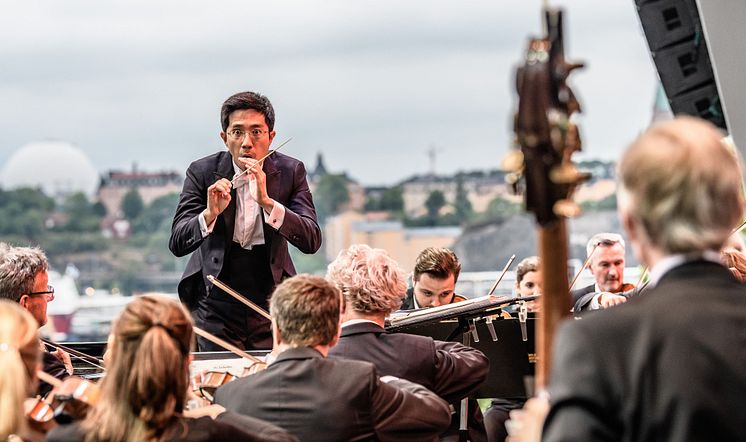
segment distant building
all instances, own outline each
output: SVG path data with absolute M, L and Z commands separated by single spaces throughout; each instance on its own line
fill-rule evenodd
M 500 171 L 480 172 L 461 173 L 455 176 L 443 176 L 433 175 L 415 176 L 406 180 L 401 183 L 405 214 L 409 217 L 417 217 L 426 214 L 425 202 L 432 192 L 439 191 L 444 194 L 447 204 L 454 204 L 456 197 L 459 176 L 462 181 L 464 190 L 475 212 L 484 212 L 495 197 L 499 196 L 512 201 L 520 201 L 520 197 L 513 195 L 505 182 L 504 173 Z
M 107 209 L 107 218 L 122 218 L 121 204 L 125 194 L 134 188 L 138 191 L 145 205 L 162 196 L 181 191 L 184 179 L 183 175 L 174 171 L 154 172 L 143 172 L 138 170 L 134 164 L 131 172 L 118 171 L 110 171 L 102 176 L 97 193 L 97 198 Z
M 365 205 L 365 190 L 361 184 L 348 176 L 346 172 L 338 174 L 344 179 L 349 197 L 348 203 L 341 208 L 341 211 L 351 210 L 362 211 Z M 306 174 L 311 192 L 313 194 L 323 176 L 329 174 L 323 160 L 322 154 L 318 152 L 315 167 Z
M 94 194 L 99 177 L 98 173 L 87 155 L 79 148 L 70 143 L 62 141 L 39 141 L 26 144 L 15 151 L 5 163 L 0 171 L 0 186 L 7 190 L 23 187 L 39 188 L 48 196 L 60 202 L 73 193 L 82 192 L 89 198 Z
M 406 228 L 400 221 L 382 220 L 380 212 L 371 216 L 355 212 L 349 211 L 340 214 L 329 219 L 324 228 L 325 247 L 326 259 L 331 262 L 341 250 L 346 248 L 353 244 L 366 244 L 372 247 L 383 249 L 405 269 L 412 269 L 417 256 L 421 250 L 427 247 L 450 247 L 461 234 L 462 229 L 457 227 Z
M 498 197 L 516 203 L 522 202 L 523 196 L 515 195 L 505 181 L 505 172 L 497 170 L 487 172 L 477 171 L 459 173 L 451 176 L 435 175 L 415 176 L 405 180 L 401 183 L 405 214 L 409 217 L 417 217 L 426 214 L 425 202 L 432 192 L 439 191 L 444 194 L 448 206 L 455 203 L 458 185 L 458 180 L 462 181 L 463 189 L 474 211 L 478 213 L 486 211 L 491 201 Z M 606 161 L 592 160 L 578 163 L 578 168 L 592 173 L 591 181 L 580 186 L 575 196 L 576 202 L 582 202 L 586 200 L 600 200 L 614 193 L 615 189 L 615 163 Z M 445 207 L 442 212 L 448 212 L 451 208 Z

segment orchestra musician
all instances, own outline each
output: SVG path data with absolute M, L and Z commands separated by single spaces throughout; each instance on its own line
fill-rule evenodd
M 625 253 L 625 242 L 621 235 L 614 233 L 598 233 L 590 238 L 586 247 L 588 259 L 588 268 L 595 279 L 595 283 L 583 288 L 571 291 L 572 301 L 574 305 L 573 311 L 576 315 L 589 310 L 595 310 L 607 308 L 626 302 L 635 286 L 629 283 L 624 283 Z
M 413 287 L 407 290 L 405 298 L 400 308 L 406 310 L 433 307 L 463 301 L 467 299 L 455 293 L 455 287 L 461 268 L 461 264 L 453 251 L 447 248 L 429 247 L 420 252 L 416 260 L 413 275 Z
M 347 249 L 342 250 L 334 261 L 328 265 L 327 277 L 342 293 L 346 302 L 342 314 L 342 331 L 338 344 L 330 350 L 330 357 L 361 360 L 373 363 L 381 375 L 390 375 L 406 379 L 421 384 L 456 406 L 460 400 L 476 390 L 488 376 L 489 361 L 481 351 L 458 343 L 434 340 L 429 337 L 400 333 L 389 333 L 384 330 L 384 319 L 399 307 L 406 285 L 405 273 L 383 249 L 374 249 L 366 245 L 353 245 Z M 472 440 L 481 440 L 485 437 L 476 433 L 483 428 L 480 413 L 473 420 Z M 458 416 L 454 415 L 449 433 L 457 434 L 459 421 Z M 448 257 L 456 257 L 449 250 Z
M 508 435 L 504 423 L 508 420 L 510 411 L 520 409 L 525 403 L 525 399 L 497 398 L 492 400 L 490 406 L 484 413 L 484 421 L 488 442 L 503 442 Z M 516 267 L 516 281 L 515 286 L 516 294 L 520 297 L 526 296 L 541 295 L 541 273 L 539 256 L 530 256 L 522 260 Z M 528 312 L 536 312 L 540 310 L 540 300 L 525 301 Z
M 7 299 L 17 303 L 28 311 L 36 321 L 38 329 L 47 323 L 47 304 L 54 300 L 54 287 L 49 285 L 48 264 L 47 258 L 41 249 L 28 247 L 16 247 L 0 242 L 0 299 Z M 73 373 L 73 369 L 70 357 L 68 353 L 58 348 L 54 352 L 42 351 L 43 371 L 59 379 L 64 379 Z M 37 393 L 43 396 L 51 390 L 52 386 L 40 380 Z
M 627 149 L 619 165 L 618 206 L 622 222 L 637 258 L 650 269 L 650 280 L 645 295 L 633 298 L 624 305 L 562 325 L 557 336 L 549 391 L 551 407 L 544 426 L 543 441 L 590 441 L 613 440 L 656 441 L 743 440 L 746 416 L 743 400 L 746 395 L 746 355 L 743 338 L 746 327 L 746 288 L 719 260 L 718 252 L 743 215 L 742 179 L 737 159 L 721 142 L 721 135 L 712 124 L 690 117 L 681 117 L 652 126 Z
M 272 344 L 269 320 L 244 306 L 237 300 L 213 286 L 207 276 L 217 277 L 256 304 L 266 309 L 269 296 L 277 283 L 296 273 L 288 251 L 288 242 L 304 253 L 315 253 L 321 245 L 321 233 L 302 161 L 279 153 L 269 154 L 269 148 L 275 136 L 275 115 L 273 107 L 267 97 L 253 92 L 241 92 L 230 97 L 222 104 L 220 137 L 228 149 L 195 161 L 189 167 L 173 221 L 169 249 L 177 256 L 191 255 L 178 287 L 180 299 L 190 308 L 197 326 L 242 349 L 270 349 Z M 198 343 L 201 351 L 216 351 L 222 349 L 199 336 Z
M 129 303 L 113 324 L 106 376 L 101 382 L 101 397 L 95 406 L 88 411 L 85 419 L 51 429 L 46 440 L 56 442 L 77 440 L 98 441 L 143 441 L 148 440 L 187 441 L 234 440 L 259 441 L 294 441 L 284 430 L 257 419 L 226 412 L 222 409 L 211 407 L 206 414 L 199 417 L 186 417 L 184 408 L 189 382 L 190 350 L 193 346 L 194 336 L 191 319 L 185 309 L 177 302 L 164 297 L 142 296 Z
M 32 439 L 24 410 L 24 400 L 36 392 L 36 372 L 40 367 L 40 342 L 38 336 L 38 324 L 30 313 L 15 303 L 8 300 L 0 299 L 0 374 L 0 441 L 14 442 Z
M 540 262 L 538 256 L 530 256 L 522 260 L 516 267 L 516 292 L 519 297 L 542 295 Z M 540 301 L 536 300 L 526 301 L 527 307 L 529 312 L 535 312 L 539 310 L 540 306 Z
M 417 384 L 401 379 L 379 376 L 374 365 L 367 362 L 326 357 L 337 341 L 340 331 L 340 314 L 344 300 L 337 288 L 323 278 L 307 275 L 298 275 L 282 282 L 276 289 L 270 301 L 270 310 L 277 357 L 264 371 L 226 384 L 216 391 L 216 402 L 227 409 L 266 420 L 282 427 L 303 441 L 385 440 L 389 441 L 428 440 L 438 435 L 449 425 L 450 411 L 447 403 L 432 392 Z

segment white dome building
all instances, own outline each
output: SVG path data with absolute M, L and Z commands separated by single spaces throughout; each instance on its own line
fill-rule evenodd
M 86 154 L 77 147 L 68 142 L 58 141 L 41 141 L 27 144 L 23 146 L 12 155 L 0 170 L 0 185 L 3 189 L 8 190 L 24 187 L 41 188 L 46 195 L 53 197 L 59 197 L 81 191 L 91 198 L 95 193 L 99 183 L 99 174 Z

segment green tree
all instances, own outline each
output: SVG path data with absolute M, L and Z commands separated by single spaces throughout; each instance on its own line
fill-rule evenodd
M 463 176 L 462 174 L 458 174 L 456 178 L 456 188 L 454 206 L 456 218 L 461 222 L 465 222 L 471 219 L 473 215 L 473 208 L 468 198 L 468 195 L 464 187 Z
M 607 210 L 616 210 L 617 206 L 617 202 L 616 195 L 612 194 L 600 200 L 594 201 L 586 201 L 581 204 L 582 209 L 589 212 Z
M 170 226 L 179 198 L 179 194 L 175 192 L 170 194 L 157 198 L 151 202 L 151 204 L 144 208 L 132 224 L 133 232 L 140 233 L 153 233 L 159 230 L 164 224 L 167 224 L 170 232 Z
M 89 201 L 85 194 L 78 192 L 68 196 L 65 200 L 63 204 L 62 210 L 68 217 L 67 221 L 60 230 L 71 232 L 94 232 L 98 230 L 100 225 L 101 217 L 95 213 L 93 206 Z
M 347 188 L 347 179 L 342 174 L 326 174 L 321 177 L 314 193 L 314 202 L 319 220 L 324 221 L 329 217 L 335 215 L 343 205 L 349 202 L 350 198 Z
M 395 187 L 387 188 L 380 193 L 380 195 L 373 196 L 369 196 L 365 204 L 365 211 L 385 211 L 398 213 L 402 212 L 404 208 L 403 191 L 400 185 Z
M 92 209 L 94 213 L 98 216 L 103 218 L 107 215 L 107 211 L 106 207 L 102 202 L 98 201 L 97 202 L 93 204 Z
M 396 212 L 402 212 L 404 208 L 403 190 L 401 186 L 397 186 L 386 189 L 381 196 L 380 202 L 380 206 L 381 210 Z
M 144 209 L 144 203 L 137 188 L 132 187 L 124 196 L 121 205 L 121 209 L 126 219 L 132 221 L 136 219 Z
M 53 199 L 47 196 L 39 189 L 24 187 L 9 191 L 0 191 L 0 207 L 15 203 L 20 205 L 26 209 L 36 209 L 47 213 L 52 211 L 55 205 Z
M 516 214 L 522 212 L 522 205 L 517 203 L 512 202 L 500 196 L 496 196 L 488 205 L 486 212 L 487 216 L 494 216 L 505 217 Z
M 441 209 L 445 206 L 446 202 L 444 194 L 439 190 L 433 190 L 428 196 L 425 202 L 425 206 L 429 217 L 434 220 L 436 219 Z

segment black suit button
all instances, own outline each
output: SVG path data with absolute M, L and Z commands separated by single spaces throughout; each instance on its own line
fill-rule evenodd
M 212 260 L 213 263 L 216 264 L 219 262 L 219 261 L 218 257 L 213 257 Z

